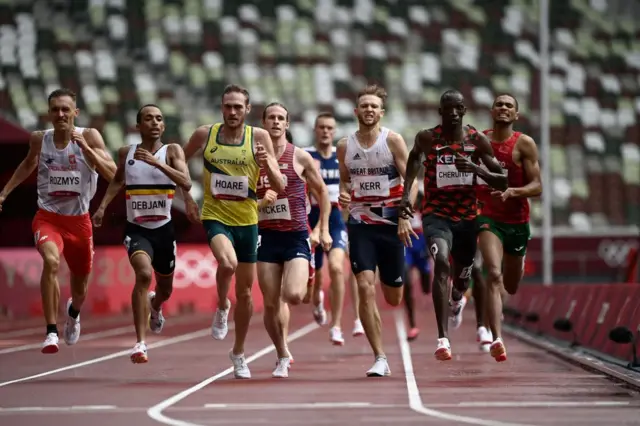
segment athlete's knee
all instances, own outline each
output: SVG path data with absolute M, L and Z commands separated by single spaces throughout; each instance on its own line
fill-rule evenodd
M 250 286 L 239 286 L 237 281 L 236 284 L 235 291 L 237 304 L 250 304 L 252 301 L 252 294 Z
M 439 252 L 435 255 L 434 260 L 434 270 L 437 271 L 438 275 L 444 275 L 449 276 L 451 271 L 451 266 L 448 254 Z
M 357 283 L 358 293 L 361 303 L 371 303 L 375 301 L 376 294 L 375 293 L 375 279 L 371 279 L 368 277 L 360 275 L 356 277 Z
M 135 270 L 135 275 L 136 287 L 140 287 L 147 288 L 150 286 L 152 279 L 153 274 L 153 270 L 150 264 L 146 265 L 139 265 Z
M 219 272 L 225 275 L 230 275 L 234 274 L 238 266 L 238 262 L 234 255 L 223 253 L 217 261 L 218 264 L 217 269 Z
M 386 302 L 393 307 L 398 306 L 402 303 L 403 297 L 403 291 L 406 285 L 401 287 L 397 287 L 383 286 L 383 294 Z
M 306 293 L 306 288 L 304 288 L 304 291 L 299 291 L 289 288 L 284 288 L 282 291 L 282 297 L 283 301 L 291 305 L 297 305 L 301 304 L 303 300 Z
M 334 257 L 331 257 L 329 260 L 328 267 L 330 276 L 334 276 L 343 272 L 344 263 L 344 259 L 342 258 L 338 259 L 338 256 Z
M 487 267 L 487 286 L 494 290 L 498 290 L 502 288 L 503 284 L 503 276 L 501 268 L 497 265 L 491 265 Z
M 60 266 L 60 254 L 55 250 L 47 250 L 42 254 L 44 266 L 43 267 L 44 271 L 49 272 L 47 273 L 57 274 Z

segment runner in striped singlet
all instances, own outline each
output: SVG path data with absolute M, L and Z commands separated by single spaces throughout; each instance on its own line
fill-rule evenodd
M 66 319 L 64 327 L 64 340 L 69 346 L 77 343 L 81 330 L 79 313 L 86 297 L 88 281 L 93 262 L 93 233 L 89 211 L 90 202 L 96 193 L 98 174 L 108 181 L 114 177 L 116 166 L 106 149 L 102 136 L 96 129 L 74 127 L 74 121 L 79 112 L 76 105 L 76 93 L 67 89 L 57 89 L 48 96 L 49 117 L 54 129 L 31 132 L 28 153 L 0 193 L 0 211 L 7 196 L 37 168 L 38 209 L 32 223 L 35 244 L 44 262 L 41 280 L 42 303 L 46 325 L 46 336 L 41 351 L 48 354 L 59 352 L 57 321 L 60 294 L 57 276 L 61 255 L 65 258 L 71 274 L 70 279 L 71 295 L 66 304 Z
M 268 132 L 263 129 L 246 125 L 244 120 L 251 109 L 249 94 L 245 88 L 237 85 L 229 85 L 223 90 L 221 104 L 224 122 L 198 127 L 184 148 L 186 161 L 200 151 L 204 165 L 203 177 L 204 199 L 201 217 L 198 206 L 188 192 L 183 191 L 188 217 L 193 222 L 202 222 L 205 229 L 210 247 L 217 262 L 216 283 L 218 296 L 217 307 L 212 324 L 212 337 L 217 340 L 223 340 L 228 332 L 228 316 L 231 304 L 227 296 L 231 285 L 231 279 L 235 275 L 236 306 L 234 311 L 235 341 L 229 356 L 233 364 L 234 378 L 249 379 L 251 374 L 244 355 L 245 342 L 253 309 L 251 290 L 256 277 L 256 268 L 258 244 L 258 205 L 256 190 L 261 168 L 266 171 L 273 190 L 278 193 L 284 189 L 283 177 L 274 156 L 273 145 Z
M 447 317 L 451 314 L 452 327 L 459 328 L 464 301 L 463 295 L 468 288 L 476 251 L 477 241 L 476 229 L 477 199 L 474 184 L 476 174 L 496 188 L 507 189 L 507 179 L 493 154 L 490 142 L 484 134 L 478 132 L 471 126 L 462 123 L 466 110 L 462 93 L 450 89 L 441 96 L 439 112 L 442 118 L 442 124 L 430 129 L 422 130 L 416 135 L 414 145 L 409 156 L 407 168 L 407 180 L 400 209 L 402 217 L 411 217 L 412 210 L 407 187 L 412 184 L 419 172 L 421 156 L 426 153 L 424 186 L 425 198 L 422 211 L 424 233 L 434 262 L 434 282 L 432 288 L 433 298 L 438 328 L 438 341 L 435 355 L 438 360 L 451 360 Z M 449 299 L 448 282 L 453 273 L 450 303 Z M 479 159 L 487 166 L 488 170 L 475 163 Z M 453 269 L 449 258 L 451 254 L 453 261 Z
M 271 189 L 269 180 L 265 171 L 261 171 L 257 191 L 259 213 L 258 260 L 258 280 L 264 302 L 264 319 L 265 327 L 276 349 L 278 360 L 272 376 L 279 378 L 287 377 L 291 357 L 286 344 L 284 331 L 288 328 L 289 313 L 288 307 L 281 313 L 281 307 L 286 304 L 297 305 L 301 303 L 306 293 L 309 276 L 309 264 L 312 256 L 307 213 L 307 186 L 319 201 L 321 210 L 319 234 L 320 243 L 325 251 L 331 247 L 332 241 L 329 232 L 329 214 L 331 210 L 327 188 L 310 154 L 287 142 L 285 132 L 289 125 L 289 113 L 281 103 L 271 103 L 265 109 L 263 115 L 263 125 L 272 138 L 276 157 L 285 182 L 285 189 L 278 194 Z
M 513 95 L 503 94 L 496 97 L 491 111 L 494 123 L 493 128 L 484 132 L 492 139 L 491 144 L 500 164 L 507 172 L 509 188 L 503 191 L 492 191 L 484 181 L 478 179 L 479 189 L 478 194 L 481 206 L 481 214 L 478 218 L 479 245 L 487 272 L 487 302 L 488 318 L 494 340 L 490 348 L 491 354 L 497 362 L 505 361 L 507 357 L 504 343 L 501 336 L 501 318 L 502 308 L 501 289 L 503 285 L 508 294 L 515 294 L 524 271 L 526 250 L 531 235 L 529 226 L 530 210 L 528 198 L 539 196 L 542 192 L 537 146 L 534 140 L 529 136 L 513 130 L 513 124 L 518 118 L 518 103 Z

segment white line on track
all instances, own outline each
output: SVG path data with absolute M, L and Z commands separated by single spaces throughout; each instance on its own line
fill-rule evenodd
M 13 384 L 32 380 L 62 372 L 95 364 L 117 358 L 123 356 L 128 356 L 132 352 L 128 349 L 82 362 L 65 366 L 60 368 L 29 376 L 0 383 L 0 388 L 6 386 Z M 193 332 L 172 337 L 147 345 L 148 350 L 149 349 L 159 348 L 204 337 L 210 334 L 210 327 Z M 231 324 L 228 329 L 232 329 Z
M 413 369 L 411 352 L 406 333 L 402 310 L 395 310 L 394 314 L 399 345 L 401 350 L 401 355 L 404 367 L 410 408 L 419 413 L 431 417 L 452 422 L 485 426 L 531 426 L 529 425 L 488 420 L 477 418 L 452 414 L 424 407 Z
M 331 409 L 346 408 L 350 409 L 355 408 L 371 408 L 376 407 L 379 405 L 368 402 L 315 402 L 313 403 L 254 403 L 210 404 L 205 404 L 204 408 L 210 409 L 229 410 L 286 410 L 309 409 Z
M 168 408 L 223 377 L 233 373 L 233 368 L 231 367 L 219 373 L 206 379 L 199 383 L 151 407 L 147 411 L 147 415 L 154 420 L 163 424 L 175 426 L 202 426 L 198 424 L 171 418 L 163 414 L 163 411 Z M 289 335 L 288 341 L 291 342 L 306 335 L 321 327 L 314 321 L 301 328 Z M 247 364 L 252 362 L 274 351 L 275 347 L 272 344 L 258 351 L 246 359 Z
M 133 323 L 129 325 L 92 333 L 81 335 L 81 342 L 83 342 L 105 338 L 112 337 L 134 332 L 134 328 Z M 12 353 L 41 348 L 42 344 L 41 342 L 39 343 L 35 343 L 1 349 L 0 350 L 0 355 L 8 354 Z M 171 324 L 173 326 L 194 321 L 194 317 L 184 317 L 180 318 L 176 318 Z M 41 327 L 39 331 L 43 331 Z
M 70 406 L 58 407 L 36 406 L 14 407 L 0 407 L 0 413 L 14 413 L 37 412 L 59 412 L 82 411 L 99 411 L 116 410 L 118 407 L 110 405 L 86 405 L 84 406 Z

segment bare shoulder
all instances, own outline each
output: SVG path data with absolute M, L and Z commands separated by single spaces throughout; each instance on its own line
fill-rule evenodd
M 192 135 L 192 139 L 194 137 L 199 137 L 206 138 L 214 125 L 212 124 L 205 124 L 207 125 L 202 125 L 196 128 Z
M 181 145 L 177 143 L 170 143 L 168 144 L 167 145 L 167 152 L 170 154 L 179 154 L 183 152 L 183 149 Z
M 120 147 L 117 152 L 118 156 L 119 159 L 123 159 L 126 158 L 126 157 L 129 152 L 131 148 L 131 145 L 126 145 L 121 147 Z
M 270 141 L 270 136 L 268 132 L 268 131 L 263 128 L 259 127 L 253 127 L 253 132 L 254 138 L 258 138 L 262 140 L 269 139 Z
M 313 160 L 313 158 L 309 152 L 304 149 L 298 148 L 300 147 L 295 147 L 294 150 L 294 157 L 298 163 L 304 165 L 306 168 L 308 165 L 312 165 L 315 164 Z
M 405 143 L 404 139 L 401 134 L 391 130 L 389 130 L 387 141 L 392 143 L 393 144 L 400 144 L 405 145 Z
M 30 134 L 29 143 L 33 145 L 41 144 L 43 140 L 45 132 L 44 130 L 35 130 L 37 131 L 32 131 Z
M 336 146 L 336 150 L 340 149 L 344 149 L 346 147 L 347 143 L 347 137 L 343 137 L 337 142 Z
M 432 139 L 432 129 L 428 128 L 423 128 L 417 132 L 414 141 L 414 145 L 423 150 L 427 144 L 431 143 Z
M 526 155 L 530 155 L 537 152 L 537 145 L 533 138 L 528 135 L 523 133 L 519 137 L 516 143 L 517 149 L 521 152 Z

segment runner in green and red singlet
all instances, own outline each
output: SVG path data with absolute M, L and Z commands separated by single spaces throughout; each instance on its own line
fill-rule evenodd
M 493 191 L 482 179 L 478 179 L 478 195 L 482 214 L 478 218 L 479 244 L 487 274 L 487 296 L 485 300 L 489 325 L 493 335 L 494 340 L 490 347 L 491 355 L 499 362 L 507 360 L 506 350 L 501 337 L 501 324 L 502 301 L 500 292 L 503 285 L 509 294 L 515 294 L 523 274 L 526 249 L 531 234 L 529 224 L 530 209 L 528 198 L 538 196 L 542 193 L 537 147 L 533 139 L 527 135 L 513 130 L 513 124 L 518 118 L 518 103 L 513 95 L 503 94 L 495 98 L 491 112 L 494 123 L 493 128 L 484 132 L 492 139 L 491 144 L 496 157 L 502 168 L 507 171 L 508 181 L 508 189 L 501 191 Z
M 477 177 L 481 177 L 495 189 L 507 190 L 507 179 L 495 157 L 488 138 L 471 126 L 461 123 L 466 111 L 462 94 L 454 89 L 441 95 L 439 112 L 442 118 L 442 124 L 430 129 L 421 130 L 416 136 L 414 145 L 408 159 L 405 191 L 400 206 L 400 214 L 403 219 L 413 215 L 408 191 L 417 175 L 422 154 L 426 154 L 424 188 L 425 199 L 422 213 L 424 233 L 431 254 L 434 259 L 434 280 L 432 291 L 439 336 L 435 357 L 440 360 L 451 360 L 451 350 L 448 333 L 448 313 L 452 316 L 452 327 L 459 327 L 464 300 L 463 295 L 468 288 L 477 246 L 477 197 L 474 185 Z M 453 284 L 449 303 L 448 281 L 453 270 Z M 479 167 L 479 159 L 485 165 L 487 169 Z M 451 253 L 453 268 L 448 260 Z

